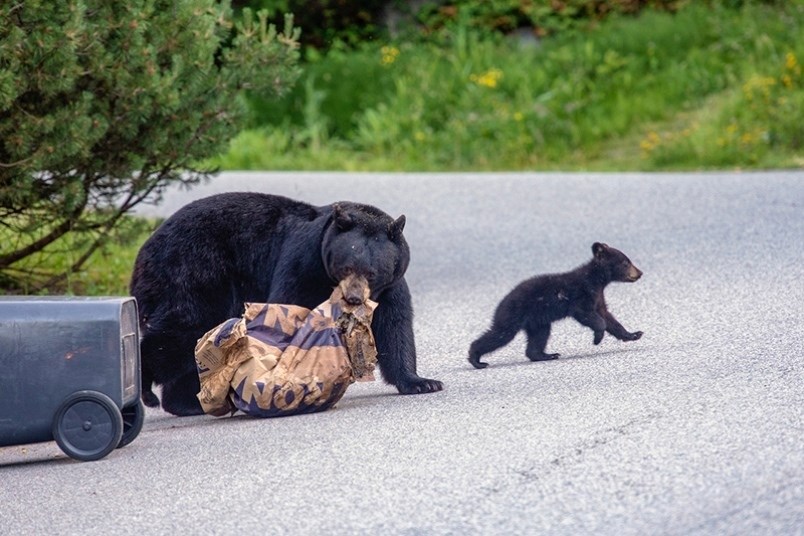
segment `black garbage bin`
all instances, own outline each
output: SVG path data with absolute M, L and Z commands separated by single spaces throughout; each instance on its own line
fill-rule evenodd
M 115 449 L 131 443 L 141 431 L 144 420 L 144 408 L 140 399 L 140 364 L 138 318 L 136 300 L 131 297 L 34 297 L 0 296 L 0 446 L 13 445 L 55 440 L 63 451 L 74 459 L 88 461 L 103 458 Z

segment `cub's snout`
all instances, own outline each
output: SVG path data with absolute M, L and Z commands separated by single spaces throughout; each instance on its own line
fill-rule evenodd
M 638 280 L 644 273 L 633 265 L 631 265 L 627 273 L 627 277 L 630 282 L 634 282 Z

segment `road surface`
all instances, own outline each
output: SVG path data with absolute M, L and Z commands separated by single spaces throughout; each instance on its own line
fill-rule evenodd
M 376 204 L 395 217 L 404 212 L 413 257 L 407 276 L 413 293 L 420 374 L 445 382 L 444 392 L 404 397 L 382 382 L 353 385 L 335 409 L 315 415 L 262 420 L 242 416 L 178 418 L 150 409 L 143 431 L 132 444 L 97 462 L 74 462 L 51 443 L 0 448 L 0 534 L 424 534 L 635 534 L 804 534 L 804 172 L 728 173 L 698 174 L 416 174 L 226 173 L 191 191 L 169 191 L 160 207 L 144 207 L 141 214 L 166 216 L 191 199 L 230 189 L 273 192 L 319 204 L 345 199 Z M 595 240 L 622 249 L 645 274 L 636 284 L 612 284 L 606 292 L 610 309 L 629 331 L 644 330 L 643 339 L 625 344 L 607 336 L 599 346 L 592 346 L 592 332 L 567 319 L 555 325 L 546 351 L 562 353 L 559 360 L 531 364 L 525 357 L 523 336 L 486 358 L 490 367 L 477 371 L 466 362 L 467 347 L 486 327 L 497 302 L 518 282 L 535 274 L 568 270 L 588 260 Z

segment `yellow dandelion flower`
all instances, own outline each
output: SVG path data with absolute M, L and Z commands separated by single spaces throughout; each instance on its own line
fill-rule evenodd
M 650 131 L 640 143 L 641 149 L 646 152 L 651 152 L 660 144 L 661 138 L 656 132 Z
M 798 65 L 797 58 L 793 52 L 787 52 L 785 60 L 785 67 L 787 70 L 794 71 Z
M 498 83 L 503 78 L 503 71 L 493 68 L 479 75 L 475 74 L 470 75 L 470 80 L 476 84 L 484 87 L 493 88 L 497 87 Z
M 523 121 L 524 117 L 524 115 L 520 112 L 515 112 L 513 115 L 513 119 L 518 122 L 519 122 Z
M 383 46 L 380 51 L 381 53 L 381 63 L 384 65 L 390 65 L 394 63 L 400 53 L 399 49 L 395 47 L 391 46 Z

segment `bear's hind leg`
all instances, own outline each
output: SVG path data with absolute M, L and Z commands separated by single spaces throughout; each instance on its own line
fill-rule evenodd
M 479 360 L 484 355 L 492 352 L 510 343 L 519 331 L 521 326 L 515 325 L 507 325 L 496 322 L 487 331 L 472 343 L 470 347 L 468 361 L 476 368 L 481 369 L 487 367 L 488 363 Z
M 149 368 L 145 363 L 141 363 L 141 398 L 145 406 L 152 407 L 159 407 L 160 403 L 159 398 L 152 392 L 153 382 L 153 376 Z
M 526 356 L 532 361 L 542 361 L 556 359 L 561 355 L 557 353 L 547 354 L 544 351 L 550 335 L 551 328 L 551 324 L 532 325 L 528 324 L 525 328 L 527 339 Z
M 185 374 L 172 381 L 162 384 L 162 408 L 166 411 L 177 416 L 188 416 L 205 414 L 196 395 L 200 390 L 200 382 L 196 370 Z

